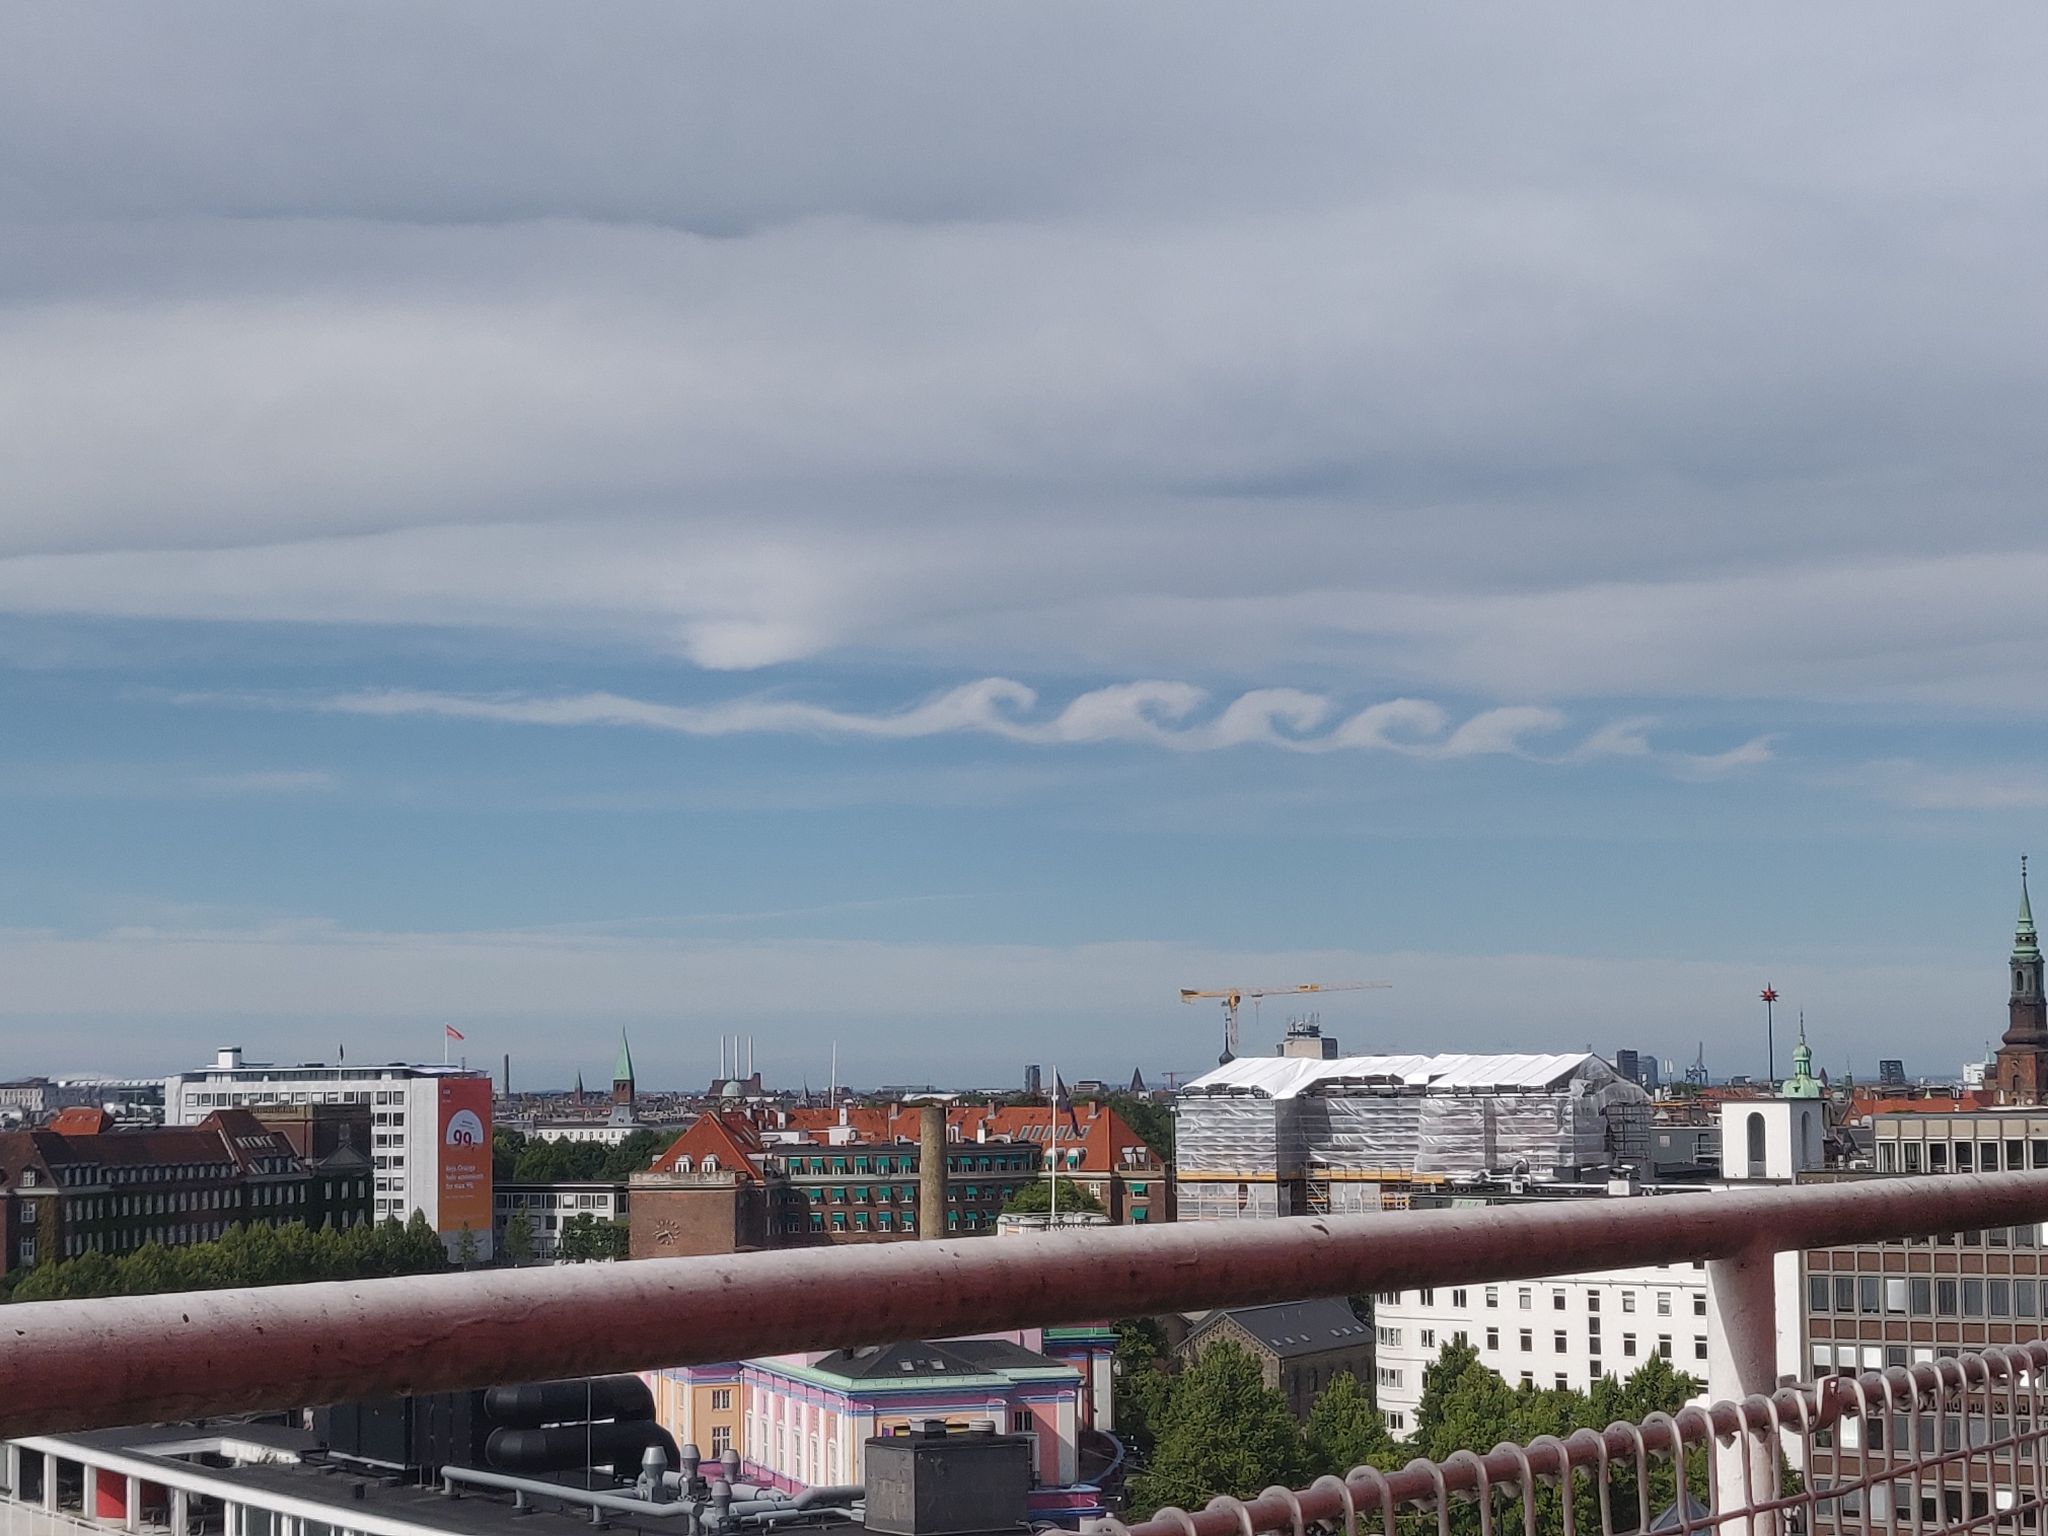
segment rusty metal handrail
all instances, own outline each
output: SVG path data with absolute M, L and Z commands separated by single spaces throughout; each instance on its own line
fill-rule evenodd
M 1489 1450 L 1460 1452 L 1440 1464 L 1419 1458 L 1394 1471 L 1362 1466 L 1299 1490 L 1274 1488 L 1250 1499 L 1218 1498 L 1198 1512 L 1165 1507 L 1139 1522 L 1101 1521 L 1096 1529 L 1118 1536 L 1240 1536 L 1303 1531 L 1309 1521 L 1340 1525 L 1346 1536 L 1377 1526 L 1377 1536 L 1395 1532 L 1397 1514 L 1516 1491 L 1527 1509 L 1539 1484 L 1572 1496 L 1567 1474 L 1593 1473 L 1597 1491 L 1614 1465 L 1634 1463 L 1639 1497 L 1647 1490 L 1646 1463 L 1705 1448 L 1709 1457 L 1771 1453 L 1782 1435 L 1796 1437 L 1811 1452 L 1814 1434 L 1851 1418 L 1873 1418 L 1942 1403 L 1974 1389 L 1995 1403 L 1997 1390 L 2037 1392 L 2048 1365 L 2048 1342 L 2038 1341 L 1951 1358 L 1782 1388 L 1770 1396 L 1682 1407 L 1675 1415 L 1652 1414 L 1640 1425 L 1621 1423 Z M 1963 1445 L 1883 1466 L 1847 1483 L 1789 1494 L 1777 1492 L 1775 1475 L 1769 1477 L 1770 1495 L 1697 1521 L 1677 1514 L 1680 1528 L 1740 1532 L 1748 1515 L 1810 1506 L 1897 1479 L 1918 1478 L 1928 1469 L 2033 1444 L 2048 1436 L 2029 1416 L 2028 1426 L 1999 1439 Z M 1603 1516 L 1596 1528 L 1611 1532 L 1614 1523 Z M 1534 1519 L 1524 1520 L 1527 1536 L 1536 1530 Z
M 545 1378 L 688 1364 L 1132 1315 L 1699 1260 L 2048 1220 L 2048 1173 L 1882 1180 L 1659 1197 L 1574 1199 L 1536 1204 L 980 1238 L 19 1305 L 0 1308 L 0 1438 Z

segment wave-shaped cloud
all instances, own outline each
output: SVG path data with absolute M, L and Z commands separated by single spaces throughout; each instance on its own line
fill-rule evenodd
M 1031 745 L 1139 744 L 1188 753 L 1258 745 L 1295 752 L 1380 751 L 1432 761 L 1506 755 L 1560 765 L 1617 757 L 1653 759 L 1688 777 L 1710 777 L 1770 760 L 1770 738 L 1759 736 L 1721 753 L 1702 755 L 1657 750 L 1647 736 L 1653 720 L 1638 717 L 1602 725 L 1571 747 L 1545 753 L 1535 743 L 1563 732 L 1569 721 L 1556 709 L 1521 704 L 1483 710 L 1457 722 L 1441 704 L 1417 698 L 1390 699 L 1347 714 L 1332 696 L 1286 687 L 1251 689 L 1212 710 L 1209 691 L 1184 681 L 1146 680 L 1109 685 L 1079 694 L 1054 712 L 1041 711 L 1038 691 L 1013 679 L 990 677 L 944 690 L 898 710 L 864 712 L 758 696 L 702 705 L 664 704 L 601 691 L 559 695 L 474 695 L 406 689 L 363 690 L 325 697 L 314 706 L 323 711 L 368 716 L 416 716 L 553 726 L 625 726 L 706 738 L 753 734 L 796 734 L 878 740 L 908 740 L 973 733 Z

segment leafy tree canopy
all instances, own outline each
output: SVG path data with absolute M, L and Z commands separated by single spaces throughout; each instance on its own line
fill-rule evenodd
M 1043 1214 L 1050 1212 L 1052 1199 L 1052 1180 L 1040 1180 L 1020 1188 L 1004 1207 L 1004 1214 Z M 1061 1211 L 1103 1212 L 1103 1205 L 1091 1190 L 1062 1175 L 1058 1180 L 1058 1206 Z

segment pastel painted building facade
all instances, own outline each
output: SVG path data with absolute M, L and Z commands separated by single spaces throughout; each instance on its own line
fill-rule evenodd
M 1066 1488 L 1079 1482 L 1081 1431 L 1094 1412 L 1090 1390 L 1092 1337 L 1057 1341 L 1067 1361 L 1025 1346 L 1012 1337 L 916 1342 L 850 1350 L 780 1356 L 722 1365 L 672 1368 L 648 1373 L 658 1421 L 682 1443 L 694 1443 L 707 1458 L 729 1447 L 740 1455 L 742 1479 L 789 1491 L 862 1482 L 866 1440 L 934 1419 L 960 1432 L 987 1421 L 1000 1433 L 1031 1433 L 1038 1439 L 1033 1474 L 1042 1489 Z

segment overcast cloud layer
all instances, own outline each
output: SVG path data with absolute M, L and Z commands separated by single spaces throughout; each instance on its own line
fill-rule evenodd
M 348 786 L 332 727 L 537 725 L 920 744 L 969 736 L 1017 749 L 1275 747 L 1434 764 L 1506 757 L 1533 773 L 1603 762 L 1685 786 L 1775 774 L 1910 812 L 2011 814 L 2048 804 L 2031 749 L 1962 737 L 2042 719 L 2047 466 L 2048 18 L 2022 5 L 1493 8 L 999 5 L 857 7 L 0 4 L 0 616 L 38 626 L 37 667 L 122 636 L 213 631 L 235 677 L 170 677 L 188 709 L 321 720 L 318 759 L 195 764 L 175 782 Z M 532 666 L 531 679 L 407 664 L 426 632 Z M 274 635 L 320 635 L 319 676 L 277 660 Z M 1801 735 L 1811 710 L 1862 735 L 1852 750 Z

